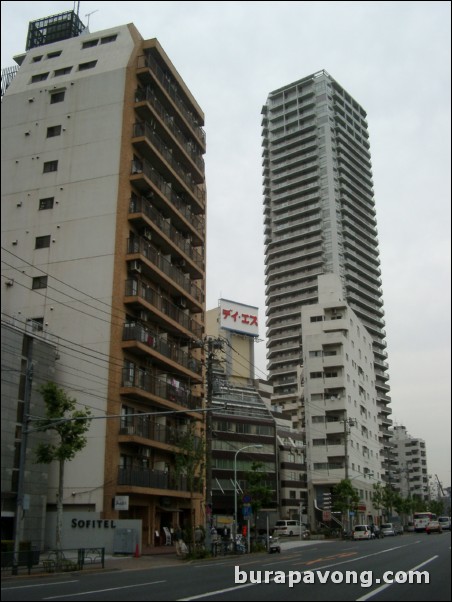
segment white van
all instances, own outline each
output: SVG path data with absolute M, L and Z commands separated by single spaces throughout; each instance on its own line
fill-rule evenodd
M 278 520 L 275 524 L 273 534 L 275 536 L 299 536 L 306 531 L 306 527 L 296 520 Z

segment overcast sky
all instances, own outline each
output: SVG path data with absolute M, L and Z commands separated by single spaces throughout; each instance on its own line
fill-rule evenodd
M 215 307 L 221 297 L 260 307 L 260 339 L 265 339 L 265 303 L 261 155 L 261 109 L 271 91 L 323 69 L 339 82 L 366 111 L 369 128 L 381 259 L 392 404 L 394 424 L 404 424 L 411 435 L 426 439 L 429 474 L 438 475 L 444 487 L 451 484 L 450 459 L 450 133 L 450 2 L 419 2 L 80 2 L 80 17 L 92 32 L 132 22 L 144 38 L 157 38 L 205 112 L 207 141 L 206 168 L 208 196 L 207 309 Z M 2 67 L 13 65 L 12 56 L 24 51 L 29 21 L 74 8 L 74 2 L 2 2 Z M 266 377 L 265 340 L 256 345 L 256 377 Z

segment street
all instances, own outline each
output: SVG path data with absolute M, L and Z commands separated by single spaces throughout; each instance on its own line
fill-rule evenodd
M 450 575 L 450 532 L 439 535 L 412 534 L 372 541 L 283 542 L 281 554 L 259 554 L 222 557 L 142 570 L 108 570 L 108 562 L 105 570 L 94 573 L 85 572 L 28 578 L 19 577 L 5 581 L 2 588 L 2 601 L 63 600 L 117 601 L 152 600 L 242 600 L 262 602 L 268 600 L 352 600 L 445 601 L 451 599 Z M 430 584 L 402 583 L 384 584 L 383 574 L 387 571 L 397 572 L 411 570 L 428 571 Z M 355 583 L 345 583 L 345 579 L 355 574 Z M 312 582 L 307 583 L 307 571 L 313 571 Z M 250 583 L 260 579 L 263 583 Z

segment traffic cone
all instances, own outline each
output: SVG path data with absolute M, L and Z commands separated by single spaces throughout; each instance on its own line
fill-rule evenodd
M 135 558 L 139 558 L 140 556 L 139 550 L 139 546 L 140 545 L 136 544 L 135 552 L 134 556 Z

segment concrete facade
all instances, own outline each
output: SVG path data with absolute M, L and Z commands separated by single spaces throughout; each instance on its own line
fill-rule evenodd
M 345 478 L 349 478 L 359 495 L 358 515 L 355 522 L 368 522 L 368 517 L 375 517 L 377 513 L 372 505 L 373 484 L 382 481 L 382 447 L 379 436 L 380 427 L 378 407 L 375 388 L 375 372 L 372 339 L 362 322 L 344 300 L 339 279 L 333 273 L 319 277 L 319 303 L 302 308 L 303 356 L 304 406 L 306 430 L 306 446 L 309 498 L 310 523 L 321 518 L 315 515 L 315 509 L 323 509 L 323 494 L 331 492 L 332 487 Z
M 390 419 L 388 375 L 380 265 L 366 111 L 325 71 L 320 71 L 270 93 L 262 111 L 263 180 L 264 190 L 264 232 L 266 248 L 266 316 L 269 380 L 274 389 L 273 401 L 291 415 L 294 426 L 303 430 L 305 395 L 302 384 L 303 372 L 301 311 L 303 307 L 319 302 L 318 275 L 334 272 L 340 279 L 343 300 L 355 313 L 369 333 L 374 353 L 376 402 L 379 412 L 379 439 L 388 448 Z M 381 456 L 379 474 L 387 471 L 386 456 Z
M 12 282 L 1 299 L 4 314 L 20 320 L 38 320 L 44 331 L 61 337 L 60 363 L 54 379 L 96 415 L 122 418 L 92 421 L 87 447 L 67 466 L 64 504 L 69 508 L 100 512 L 104 518 L 142 519 L 144 545 L 154 544 L 154 533 L 179 522 L 201 521 L 202 481 L 196 492 L 189 492 L 182 476 L 175 473 L 174 457 L 178 450 L 173 434 L 194 419 L 201 432 L 203 415 L 195 410 L 203 405 L 203 347 L 205 299 L 205 197 L 203 112 L 156 39 L 143 40 L 133 23 L 33 48 L 17 59 L 21 65 L 4 96 L 2 110 L 2 257 L 10 267 L 5 276 Z M 115 496 L 129 496 L 129 510 L 117 512 L 114 505 Z M 50 471 L 48 499 L 56 496 L 56 472 Z M 192 493 L 195 499 L 194 517 L 190 508 Z M 155 416 L 163 411 L 181 413 Z
M 406 427 L 402 426 L 395 426 L 393 430 L 391 461 L 391 486 L 404 498 L 410 497 L 425 501 L 429 500 L 429 478 L 427 462 L 426 444 L 424 440 L 413 437 L 408 433 Z

